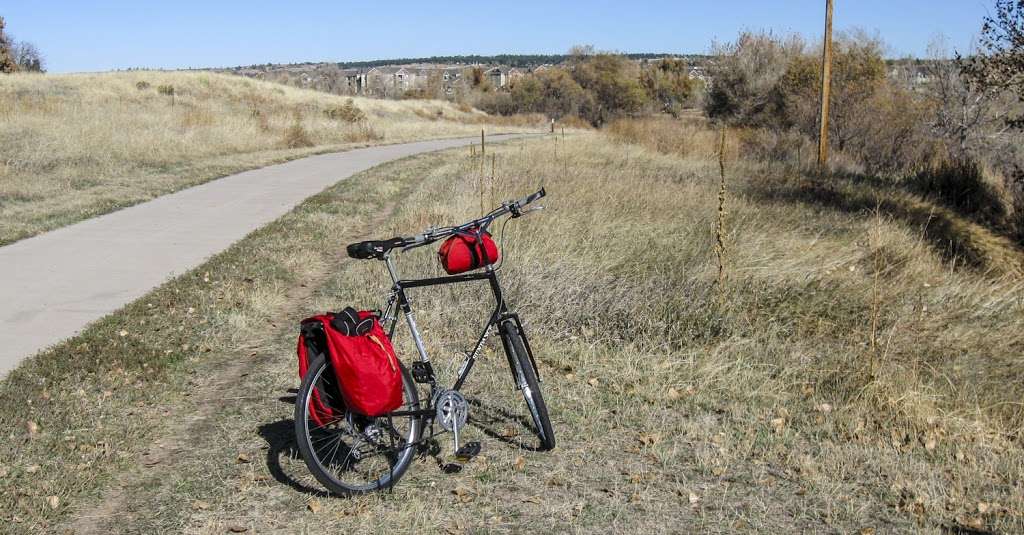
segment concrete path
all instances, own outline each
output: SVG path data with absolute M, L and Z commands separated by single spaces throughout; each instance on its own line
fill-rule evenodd
M 317 156 L 236 174 L 5 246 L 0 248 L 0 378 L 23 359 L 80 332 L 85 326 L 131 302 L 172 277 L 188 271 L 256 229 L 284 215 L 303 200 L 356 173 L 388 161 L 420 153 L 468 145 L 478 137 L 373 147 Z M 510 139 L 510 135 L 493 135 L 492 140 Z

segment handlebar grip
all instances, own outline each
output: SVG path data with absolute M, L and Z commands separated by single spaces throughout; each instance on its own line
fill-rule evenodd
M 518 201 L 516 204 L 521 207 L 531 203 L 545 196 L 546 192 L 543 187 L 536 192 L 529 195 Z

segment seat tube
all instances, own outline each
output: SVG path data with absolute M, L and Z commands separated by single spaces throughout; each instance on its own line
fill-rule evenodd
M 400 278 L 392 261 L 389 255 L 385 255 L 384 260 L 397 292 L 399 305 L 402 309 L 411 333 L 416 348 L 422 362 L 429 362 L 429 358 L 425 349 L 422 338 L 417 327 L 412 309 L 407 298 L 404 290 L 399 283 Z

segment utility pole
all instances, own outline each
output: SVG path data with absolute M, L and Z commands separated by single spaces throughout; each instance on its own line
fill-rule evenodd
M 822 69 L 821 103 L 818 160 L 819 168 L 824 169 L 828 159 L 829 106 L 830 97 L 832 51 L 832 34 L 833 0 L 826 0 L 826 7 L 825 30 L 823 50 Z

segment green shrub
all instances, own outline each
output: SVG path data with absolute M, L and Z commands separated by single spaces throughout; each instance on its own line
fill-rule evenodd
M 158 93 L 162 95 L 173 96 L 175 95 L 175 89 L 173 85 L 166 84 L 162 84 L 157 87 Z

